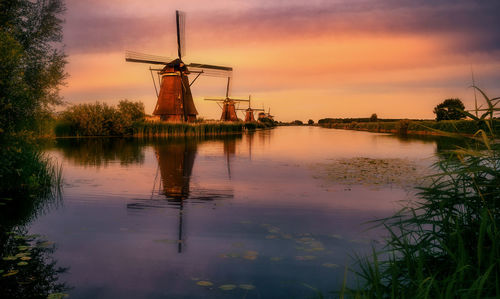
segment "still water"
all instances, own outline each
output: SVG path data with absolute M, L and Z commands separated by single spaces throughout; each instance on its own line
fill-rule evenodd
M 346 265 L 351 266 L 353 254 L 368 252 L 372 244 L 377 244 L 384 232 L 369 229 L 365 222 L 390 215 L 401 206 L 399 201 L 411 199 L 415 191 L 390 184 L 373 185 L 326 181 L 317 165 L 327 164 L 334 160 L 361 157 L 376 159 L 403 159 L 424 167 L 432 163 L 439 144 L 436 140 L 399 139 L 390 135 L 309 127 L 280 127 L 275 129 L 222 138 L 141 140 L 137 139 L 60 139 L 45 152 L 62 164 L 64 181 L 62 201 L 38 217 L 29 227 L 30 233 L 42 235 L 55 244 L 54 258 L 59 266 L 68 267 L 68 271 L 60 275 L 60 280 L 72 287 L 68 292 L 71 298 L 295 298 L 313 297 L 319 291 L 327 296 L 341 286 Z

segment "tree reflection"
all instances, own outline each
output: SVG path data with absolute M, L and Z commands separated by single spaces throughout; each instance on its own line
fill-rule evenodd
M 24 142 L 11 141 L 8 145 L 0 147 L 0 156 L 2 160 L 1 175 L 2 180 L 0 187 L 0 298 L 46 298 L 50 295 L 56 295 L 68 289 L 66 285 L 58 281 L 59 274 L 67 270 L 56 266 L 56 261 L 51 257 L 56 247 L 37 236 L 26 235 L 27 226 L 41 213 L 58 204 L 60 198 L 59 187 L 61 174 L 36 148 Z
M 121 165 L 138 164 L 144 164 L 143 142 L 139 139 L 135 138 L 83 138 L 73 139 L 57 139 L 56 148 L 62 151 L 65 158 L 78 165 L 98 167 L 106 167 L 110 162 L 119 161 Z

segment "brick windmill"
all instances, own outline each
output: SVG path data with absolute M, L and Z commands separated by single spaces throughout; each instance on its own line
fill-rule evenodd
M 241 102 L 249 102 L 249 100 L 243 99 L 238 99 L 230 98 L 229 94 L 230 92 L 230 87 L 231 77 L 228 75 L 227 82 L 226 94 L 225 98 L 211 99 L 204 99 L 207 101 L 216 101 L 219 106 L 222 110 L 220 121 L 237 121 L 239 120 L 236 113 L 237 109 L 235 105 Z
M 255 120 L 254 111 L 264 111 L 264 109 L 261 109 L 251 108 L 251 95 L 249 95 L 248 104 L 248 108 L 244 109 L 238 109 L 236 110 L 244 111 L 245 115 L 244 121 L 247 122 L 254 122 Z
M 157 69 L 150 68 L 153 81 L 158 99 L 153 114 L 159 117 L 162 121 L 179 122 L 194 122 L 198 113 L 194 104 L 190 87 L 198 78 L 202 74 L 212 76 L 217 76 L 230 77 L 232 72 L 232 68 L 228 67 L 196 63 L 185 64 L 182 59 L 185 53 L 185 40 L 184 35 L 185 13 L 176 10 L 177 44 L 177 49 L 178 57 L 174 59 L 170 58 L 127 51 L 125 56 L 126 62 L 132 62 L 159 65 L 164 65 L 164 67 Z M 157 72 L 160 89 L 158 93 L 153 74 L 153 70 Z M 197 74 L 190 84 L 188 74 Z

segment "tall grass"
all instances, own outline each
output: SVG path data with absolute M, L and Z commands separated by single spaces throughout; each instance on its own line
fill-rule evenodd
M 45 207 L 47 202 L 55 202 L 59 197 L 61 191 L 62 179 L 62 170 L 61 166 L 55 163 L 39 151 L 33 140 L 28 139 L 11 138 L 7 141 L 3 140 L 0 149 L 0 215 L 2 219 L 0 222 L 0 228 L 24 224 L 28 222 L 40 212 Z
M 269 127 L 265 124 L 257 122 L 248 123 L 240 122 L 221 122 L 199 123 L 192 124 L 190 123 L 177 123 L 155 122 L 142 122 L 134 124 L 133 135 L 139 137 L 166 136 L 176 137 L 177 136 L 209 136 L 230 134 L 237 133 L 241 133 L 245 130 L 254 130 L 258 128 L 265 128 Z
M 377 221 L 377 224 L 386 228 L 388 235 L 384 249 L 379 252 L 374 250 L 372 256 L 358 259 L 360 270 L 356 272 L 360 281 L 360 287 L 341 295 L 363 298 L 494 298 L 500 296 L 500 143 L 490 137 L 495 135 L 493 123 L 493 114 L 489 113 L 490 119 L 482 118 L 488 130 L 479 130 L 474 138 L 476 145 L 468 148 L 458 148 L 450 152 L 448 157 L 437 162 L 434 166 L 439 172 L 432 177 L 432 184 L 426 187 L 420 188 L 419 200 L 390 217 Z M 490 109 L 496 106 L 483 93 Z

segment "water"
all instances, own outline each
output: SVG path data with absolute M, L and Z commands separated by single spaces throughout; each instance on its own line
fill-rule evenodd
M 435 139 L 399 139 L 390 135 L 307 127 L 280 127 L 275 129 L 219 139 L 170 139 L 143 141 L 136 139 L 62 139 L 45 151 L 64 166 L 64 187 L 62 203 L 37 218 L 29 228 L 30 233 L 40 234 L 57 245 L 53 256 L 59 266 L 68 267 L 68 271 L 60 275 L 60 279 L 73 288 L 68 291 L 71 298 L 298 298 L 315 296 L 317 290 L 327 295 L 341 286 L 346 265 L 352 265 L 352 254 L 369 252 L 371 244 L 377 244 L 383 234 L 382 230 L 368 230 L 365 222 L 392 214 L 400 205 L 398 201 L 412 199 L 414 191 L 390 184 L 378 186 L 325 181 L 316 165 L 330 163 L 336 159 L 363 157 L 378 159 L 400 158 L 425 167 L 433 163 L 435 152 L 445 144 Z

